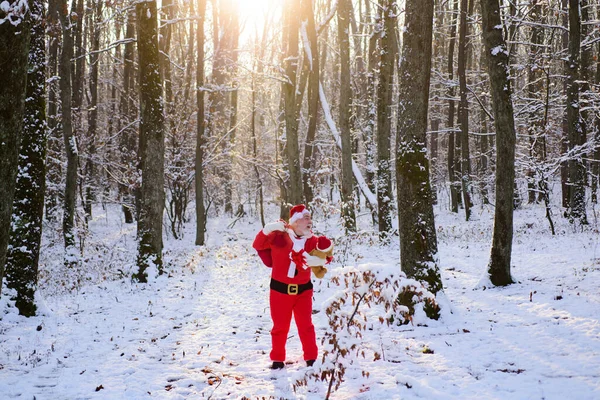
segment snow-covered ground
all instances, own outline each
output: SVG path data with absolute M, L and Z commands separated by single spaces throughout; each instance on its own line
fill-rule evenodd
M 269 369 L 270 329 L 268 302 L 269 269 L 263 267 L 250 245 L 261 224 L 249 216 L 228 229 L 229 218 L 210 220 L 207 246 L 195 247 L 192 223 L 182 241 L 168 239 L 164 247 L 168 274 L 141 285 L 128 280 L 135 257 L 134 228 L 121 222 L 117 207 L 97 208 L 86 245 L 85 271 L 76 274 L 61 265 L 59 234 L 49 231 L 44 238 L 40 298 L 40 316 L 27 319 L 16 315 L 4 295 L 0 301 L 0 399 L 147 399 L 324 398 L 328 383 L 312 381 L 294 392 L 293 384 L 314 369 L 305 368 L 295 326 L 290 330 L 286 370 L 274 372 Z M 516 213 L 512 271 L 519 283 L 503 288 L 482 287 L 481 282 L 488 259 L 493 208 L 476 208 L 473 222 L 464 223 L 463 216 L 436 209 L 440 264 L 447 302 L 441 321 L 396 327 L 370 322 L 360 345 L 368 356 L 353 358 L 334 399 L 600 399 L 600 242 L 596 217 L 590 212 L 591 226 L 578 233 L 567 221 L 557 218 L 557 235 L 551 237 L 542 207 L 526 207 Z M 338 247 L 328 276 L 316 284 L 314 321 L 319 339 L 330 328 L 324 307 L 341 288 L 329 278 L 351 269 L 381 270 L 399 268 L 397 242 L 381 248 L 365 235 L 346 246 Z M 335 238 L 341 234 L 335 216 L 324 220 L 316 213 L 317 230 Z M 372 321 L 380 309 L 365 310 Z M 361 216 L 361 225 L 367 227 L 369 216 Z

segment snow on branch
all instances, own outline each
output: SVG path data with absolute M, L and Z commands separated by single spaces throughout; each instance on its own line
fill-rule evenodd
M 11 3 L 7 0 L 0 2 L 0 25 L 5 24 L 3 23 L 8 22 L 14 26 L 20 25 L 29 10 L 27 0 L 16 0 Z
M 94 54 L 98 54 L 109 51 L 121 45 L 124 45 L 130 43 L 134 43 L 138 42 L 136 38 L 125 38 L 113 42 L 109 44 L 106 48 L 93 51 L 86 52 L 86 53 L 79 56 L 71 59 L 71 61 L 75 61 L 79 59 L 87 57 Z
M 318 35 L 321 33 L 335 14 L 337 10 L 338 2 L 339 1 L 335 0 L 328 15 L 318 24 L 316 28 L 317 34 Z
M 330 129 L 334 137 L 337 147 L 342 150 L 340 134 L 333 120 L 327 100 L 324 93 L 323 87 L 321 82 L 319 82 L 319 95 L 326 122 Z M 371 205 L 377 210 L 377 201 L 376 196 L 372 193 L 355 161 L 352 159 L 352 170 L 356 180 L 361 190 Z
M 301 28 L 300 30 L 304 49 L 307 57 L 309 61 L 311 72 L 313 69 L 313 62 L 312 53 L 309 40 L 308 37 L 306 27 L 308 22 L 305 20 L 306 21 L 302 21 Z

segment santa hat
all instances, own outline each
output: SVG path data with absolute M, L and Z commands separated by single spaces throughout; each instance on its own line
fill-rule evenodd
M 327 253 L 333 249 L 333 244 L 331 240 L 324 236 L 320 236 L 318 239 L 317 246 L 316 244 L 316 249 L 322 252 Z
M 290 215 L 289 224 L 291 224 L 298 220 L 302 219 L 306 215 L 310 215 L 310 211 L 308 210 L 304 204 L 300 204 L 293 206 L 290 210 Z

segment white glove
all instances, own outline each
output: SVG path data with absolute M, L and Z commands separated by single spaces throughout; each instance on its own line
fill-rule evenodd
M 326 262 L 326 260 L 316 256 L 311 255 L 307 253 L 304 253 L 305 260 L 307 265 L 313 267 L 319 266 L 323 266 Z
M 265 235 L 269 235 L 271 232 L 276 231 L 280 231 L 284 232 L 285 230 L 285 225 L 283 221 L 277 221 L 275 222 L 269 223 L 264 226 L 262 230 L 262 231 Z

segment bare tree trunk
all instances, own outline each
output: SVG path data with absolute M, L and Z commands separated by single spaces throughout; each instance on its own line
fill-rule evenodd
M 46 142 L 47 136 L 45 88 L 45 67 L 46 61 L 44 4 L 43 0 L 34 0 L 29 3 L 32 17 L 31 38 L 29 54 L 25 111 L 21 145 L 18 162 L 19 166 L 13 205 L 9 248 L 6 261 L 6 276 L 7 286 L 17 292 L 15 304 L 21 315 L 32 316 L 37 312 L 34 297 L 37 286 L 38 267 L 44 207 Z
M 589 6 L 589 0 L 580 0 L 580 13 L 581 11 L 580 22 L 581 37 L 580 52 L 581 58 L 579 80 L 581 83 L 580 90 L 581 96 L 580 103 L 580 116 L 582 128 L 581 144 L 586 143 L 589 118 L 589 100 L 590 82 L 592 78 L 592 73 L 591 69 L 592 61 L 592 44 L 586 42 L 591 32 L 591 28 L 594 22 L 590 17 Z M 582 162 L 583 168 L 587 170 L 586 156 L 584 156 Z M 587 171 L 583 180 L 586 187 L 587 185 Z
M 140 123 L 140 160 L 142 175 L 140 218 L 137 231 L 139 243 L 138 248 L 138 273 L 134 276 L 141 282 L 147 282 L 146 268 L 155 266 L 159 274 L 163 273 L 162 256 L 162 231 L 164 200 L 164 143 L 165 131 L 162 98 L 162 86 L 160 81 L 157 12 L 156 1 L 136 3 L 138 47 L 140 73 L 139 77 L 141 118 Z
M 350 0 L 340 0 L 338 4 L 338 40 L 340 48 L 340 91 L 339 126 L 341 138 L 342 152 L 342 178 L 341 191 L 342 207 L 341 211 L 344 228 L 348 231 L 352 232 L 356 231 L 356 221 L 353 197 L 352 149 L 350 125 L 350 116 L 352 100 L 352 93 L 350 71 L 350 47 L 349 38 Z
M 290 202 L 289 197 L 289 180 L 286 180 L 282 174 L 287 170 L 286 143 L 284 139 L 285 125 L 285 83 L 282 83 L 280 92 L 278 109 L 277 126 L 276 149 L 276 156 L 277 174 L 280 191 L 280 219 L 285 219 L 289 217 Z
M 489 195 L 489 187 L 487 182 L 490 165 L 490 158 L 491 153 L 490 144 L 492 136 L 489 133 L 487 109 L 487 95 L 485 94 L 486 90 L 482 89 L 484 93 L 480 94 L 481 98 L 481 106 L 479 110 L 479 114 L 480 128 L 483 135 L 477 137 L 477 144 L 479 149 L 478 170 L 479 186 L 482 198 L 482 204 L 486 205 L 490 204 Z M 479 67 L 483 69 L 487 61 L 485 46 L 482 46 L 479 56 Z
M 594 137 L 593 139 L 595 144 L 594 146 L 592 167 L 591 188 L 591 200 L 594 204 L 598 204 L 598 182 L 600 178 L 600 113 L 596 113 L 594 123 Z M 600 62 L 597 62 L 596 66 L 595 81 L 595 85 L 600 85 Z M 600 54 L 600 43 L 599 41 L 597 54 Z M 600 11 L 599 14 L 600 17 Z M 597 105 L 598 108 L 598 102 Z
M 10 18 L 11 22 L 0 23 L 0 185 L 1 189 L 0 194 L 0 289 L 1 291 L 9 237 L 11 216 L 17 176 L 19 149 L 22 133 L 25 105 L 30 29 L 30 11 L 25 7 L 15 7 L 8 16 L 5 11 L 0 11 L 0 18 Z M 19 21 L 15 25 L 14 21 Z
M 442 290 L 442 286 L 437 257 L 437 241 L 433 210 L 433 200 L 430 183 L 426 133 L 427 129 L 432 48 L 433 0 L 407 0 L 403 41 L 402 60 L 399 67 L 398 78 L 400 87 L 396 157 L 398 213 L 400 240 L 400 252 L 401 269 L 409 277 L 419 280 L 434 294 Z
M 259 213 L 262 226 L 265 226 L 264 208 L 263 187 L 262 180 L 260 175 L 259 170 L 256 164 L 258 161 L 258 149 L 256 133 L 256 116 L 257 112 L 256 101 L 256 95 L 257 89 L 255 80 L 257 79 L 253 73 L 252 78 L 252 99 L 251 97 L 252 105 L 251 127 L 252 141 L 252 145 L 254 161 L 254 171 L 256 176 L 257 184 L 257 188 L 259 204 Z
M 438 96 L 441 90 L 441 86 L 438 82 L 435 89 L 434 103 L 431 115 L 429 116 L 430 120 L 431 134 L 429 150 L 431 180 L 433 200 L 433 204 L 437 204 L 437 178 L 436 174 L 437 166 L 441 121 L 441 101 Z M 436 65 L 444 59 L 444 37 L 443 32 L 445 9 L 444 2 L 438 0 L 434 2 L 434 16 L 437 15 L 434 19 L 434 28 L 437 27 L 434 31 L 434 41 L 432 68 L 436 69 Z
M 455 87 L 452 83 L 449 89 L 449 103 L 448 122 L 447 129 L 449 130 L 448 141 L 448 154 L 447 158 L 449 179 L 450 183 L 451 211 L 458 214 L 459 193 L 458 195 L 458 182 L 455 169 L 456 168 L 455 143 L 455 128 L 454 124 L 455 114 L 455 104 L 454 100 L 455 92 Z M 448 73 L 448 79 L 451 83 L 454 79 L 454 51 L 456 39 L 457 22 L 458 4 L 458 0 L 454 0 L 453 12 L 451 22 L 447 65 Z
M 108 137 L 113 137 L 115 131 L 120 133 L 117 143 L 120 143 L 119 139 L 122 135 L 121 128 L 121 119 L 118 113 L 119 109 L 118 91 L 119 71 L 120 63 L 114 62 L 111 68 L 111 80 L 107 85 L 110 92 L 110 98 L 108 112 L 112 117 L 107 120 L 107 131 Z M 104 179 L 103 197 L 102 202 L 105 203 L 110 199 L 112 186 L 111 181 L 116 181 L 113 177 L 113 171 L 103 167 L 102 179 Z M 121 40 L 121 34 L 122 22 L 121 18 L 116 18 L 114 26 L 114 34 L 115 41 Z M 122 55 L 121 46 L 117 46 L 111 56 L 116 60 L 122 60 Z M 109 158 L 116 161 L 120 151 L 117 144 L 116 150 L 110 151 L 109 156 L 104 158 Z M 119 189 L 119 196 L 122 183 L 122 176 L 116 179 L 117 188 Z
M 231 214 L 233 210 L 231 203 L 232 190 L 231 185 L 231 170 L 229 159 L 231 153 L 230 128 L 230 119 L 227 118 L 230 105 L 228 88 L 227 90 L 228 64 L 231 60 L 233 30 L 233 15 L 235 11 L 231 0 L 212 3 L 213 47 L 214 51 L 212 64 L 211 89 L 209 96 L 209 111 L 207 121 L 207 136 L 212 136 L 220 140 L 221 150 L 225 160 L 215 172 L 219 178 L 223 191 L 216 196 L 217 205 L 223 205 L 225 212 Z
M 377 182 L 378 217 L 379 233 L 384 236 L 390 233 L 392 229 L 391 219 L 392 209 L 391 165 L 390 165 L 391 119 L 392 113 L 390 108 L 392 104 L 393 84 L 394 67 L 396 56 L 395 38 L 396 14 L 397 13 L 395 0 L 380 0 L 383 18 L 383 33 L 380 40 L 381 46 L 381 56 L 378 91 L 377 106 Z
M 502 29 L 496 28 L 502 25 L 500 14 L 499 0 L 481 0 L 483 29 L 483 39 L 486 51 L 495 121 L 497 157 L 496 182 L 496 202 L 491 253 L 488 271 L 491 282 L 495 285 L 507 285 L 513 282 L 510 271 L 513 230 L 513 216 L 514 182 L 515 173 L 514 164 L 516 135 L 509 77 L 508 52 Z
M 73 47 L 72 26 L 67 13 L 68 9 L 66 0 L 64 0 L 59 9 L 63 35 L 60 65 L 60 83 L 62 114 L 62 126 L 63 136 L 67 157 L 66 183 L 65 188 L 63 211 L 63 234 L 66 252 L 65 264 L 74 265 L 76 261 L 75 236 L 75 227 L 74 223 L 77 181 L 78 151 L 76 138 L 73 131 L 72 116 L 72 88 L 71 84 L 72 70 Z
M 189 34 L 188 51 L 186 59 L 185 84 L 183 100 L 183 104 L 188 104 L 190 98 L 190 94 L 192 87 L 192 77 L 194 74 L 193 70 L 194 64 L 194 57 L 196 54 L 194 50 L 196 42 L 195 26 L 192 21 L 189 25 Z M 189 2 L 189 15 L 197 16 L 195 9 L 195 2 Z
M 585 133 L 580 113 L 579 92 L 579 55 L 581 47 L 581 20 L 579 6 L 580 0 L 569 0 L 569 57 L 567 61 L 567 101 L 568 149 L 572 150 L 584 144 Z M 585 204 L 585 183 L 586 171 L 583 162 L 581 161 L 582 155 L 570 157 L 568 163 L 570 191 L 569 212 L 569 216 L 572 221 L 577 220 L 583 224 L 587 224 Z
M 459 108 L 459 118 L 461 145 L 461 183 L 463 198 L 463 202 L 465 209 L 465 217 L 468 222 L 470 218 L 472 204 L 470 196 L 470 180 L 471 170 L 469 144 L 469 108 L 467 96 L 467 85 L 466 66 L 468 55 L 467 46 L 468 26 L 467 19 L 469 15 L 468 9 L 469 7 L 469 0 L 461 0 L 459 42 L 458 67 L 460 99 Z
M 78 157 L 73 178 L 76 182 L 75 194 L 79 190 L 81 195 L 84 190 L 84 180 L 79 178 L 84 176 L 83 170 L 80 173 L 80 159 L 79 146 L 85 146 L 86 138 L 83 122 L 84 98 L 85 47 L 84 38 L 84 21 L 87 16 L 87 10 L 84 6 L 84 0 L 73 0 L 71 3 L 71 12 L 69 19 L 72 25 L 71 30 L 73 44 L 74 61 L 71 72 L 71 100 L 72 126 L 73 136 L 76 141 L 76 149 Z M 85 216 L 85 224 L 87 229 L 87 216 Z M 78 201 L 75 197 L 74 204 Z M 67 174 L 69 177 L 69 172 L 67 169 Z M 86 153 L 83 153 L 84 158 Z
M 296 99 L 297 73 L 299 57 L 298 46 L 299 20 L 297 16 L 300 11 L 300 0 L 287 0 L 284 7 L 284 28 L 285 58 L 284 63 L 285 67 L 286 81 L 283 85 L 285 105 L 285 132 L 286 144 L 285 144 L 288 166 L 289 177 L 288 194 L 288 201 L 293 204 L 298 204 L 302 202 L 302 175 L 300 169 L 300 165 L 298 145 L 298 111 L 296 108 Z
M 58 76 L 59 46 L 61 35 L 61 26 L 59 22 L 59 13 L 58 8 L 63 0 L 49 0 L 48 5 L 47 30 L 48 40 L 48 57 L 47 62 L 48 78 L 48 154 L 46 180 L 47 191 L 45 209 L 46 207 L 46 220 L 55 221 L 57 217 L 60 193 L 58 187 L 62 174 L 62 168 L 60 163 L 56 161 L 61 157 L 59 155 L 62 150 L 61 140 L 62 138 L 59 110 L 59 80 L 55 78 Z
M 196 84 L 197 94 L 197 126 L 196 147 L 195 170 L 195 186 L 196 200 L 195 198 L 197 224 L 196 225 L 196 234 L 195 245 L 205 245 L 206 219 L 206 212 L 204 202 L 204 190 L 203 183 L 204 171 L 203 167 L 204 157 L 205 131 L 204 71 L 204 27 L 206 0 L 198 0 L 198 16 L 196 34 L 196 39 L 198 51 L 197 58 Z
M 358 24 L 353 3 L 349 1 L 349 15 L 351 34 L 353 45 L 353 57 L 351 58 L 354 62 L 355 66 L 354 72 L 351 76 L 351 87 L 353 91 L 352 101 L 350 104 L 350 118 L 349 122 L 351 135 L 351 142 L 352 158 L 358 156 L 361 136 L 357 133 L 363 129 L 363 117 L 364 109 L 361 105 L 363 99 L 366 92 L 366 74 L 362 41 L 364 23 Z M 354 208 L 356 213 L 361 207 L 361 192 L 360 185 L 351 177 L 353 188 Z M 358 0 L 358 15 L 362 15 L 362 2 Z
M 238 60 L 240 27 L 238 11 L 232 6 L 231 11 L 230 34 L 230 41 L 229 50 L 230 56 L 228 72 L 228 76 L 231 80 L 231 92 L 229 114 L 230 112 L 228 155 L 225 167 L 227 170 L 225 185 L 225 212 L 233 215 L 233 209 L 232 200 L 234 179 L 232 170 L 234 163 L 233 153 L 237 134 L 238 114 L 238 94 L 240 86 L 239 82 L 237 78 L 238 70 L 237 66 Z
M 487 184 L 485 180 L 488 173 L 489 165 L 489 154 L 488 137 L 484 136 L 478 139 L 479 144 L 480 148 L 480 166 L 479 170 L 480 174 L 480 187 L 482 198 L 483 204 L 489 204 L 488 189 Z M 488 128 L 487 120 L 487 116 L 483 108 L 480 112 L 480 119 L 481 123 L 482 131 L 487 134 Z
M 380 56 L 380 51 L 378 43 L 382 30 L 382 22 L 380 16 L 374 20 L 373 29 L 369 37 L 368 52 L 367 94 L 366 102 L 367 112 L 367 122 L 363 140 L 365 145 L 366 171 L 365 177 L 369 190 L 374 194 L 376 190 L 376 142 L 375 138 L 377 125 L 377 69 Z M 374 224 L 378 221 L 377 210 L 373 208 L 371 212 L 373 223 Z M 376 8 L 379 12 L 379 7 Z
M 283 86 L 285 98 L 285 122 L 286 150 L 289 174 L 289 186 L 288 201 L 293 204 L 297 204 L 301 203 L 303 198 L 302 185 L 302 179 L 299 158 L 298 135 L 298 112 L 296 105 L 297 68 L 299 59 L 298 38 L 299 40 L 299 20 L 297 16 L 301 12 L 299 8 L 300 4 L 299 0 L 287 0 L 284 7 L 284 25 L 285 49 L 286 58 L 284 62 L 285 66 L 286 82 Z
M 581 89 L 581 116 L 583 137 L 580 138 L 581 143 L 586 143 L 588 139 L 587 135 L 589 131 L 594 131 L 593 122 L 590 118 L 589 111 L 592 105 L 591 96 L 591 88 L 590 84 L 593 80 L 593 53 L 592 44 L 588 40 L 594 21 L 590 16 L 590 10 L 591 6 L 589 0 L 581 0 L 581 34 L 582 38 L 581 49 L 581 72 L 579 80 L 582 82 Z M 590 184 L 593 174 L 593 161 L 590 163 L 585 160 L 593 160 L 594 156 L 594 150 L 592 149 L 584 156 L 582 161 L 583 167 L 586 171 L 583 180 L 584 187 L 588 186 L 588 174 L 590 177 Z
M 318 117 L 319 97 L 320 65 L 318 50 L 317 35 L 312 4 L 310 0 L 304 3 L 302 7 L 306 17 L 306 31 L 310 48 L 310 74 L 308 80 L 308 126 L 304 150 L 303 167 L 303 183 L 304 199 L 307 204 L 311 203 L 314 196 L 311 179 L 314 175 L 314 168 L 313 164 L 314 160 L 314 142 L 316 134 Z
M 570 193 L 571 187 L 569 183 L 569 164 L 566 160 L 561 163 L 561 183 L 562 207 L 568 210 L 570 206 Z M 562 48 L 567 49 L 569 48 L 569 33 L 568 29 L 569 25 L 569 19 L 568 0 L 562 0 L 562 24 L 564 28 L 562 36 Z M 568 142 L 569 130 L 567 112 L 566 110 L 562 122 L 561 154 L 567 154 L 568 150 Z M 563 79 L 563 88 L 565 95 L 568 90 L 567 79 Z M 564 73 L 567 77 L 569 75 L 568 64 L 564 63 Z
M 89 120 L 88 127 L 88 136 L 89 144 L 85 170 L 86 183 L 85 192 L 85 211 L 88 218 L 92 216 L 92 201 L 96 199 L 94 183 L 96 173 L 93 159 L 96 153 L 96 140 L 98 120 L 98 95 L 99 61 L 98 52 L 100 45 L 100 25 L 102 21 L 102 6 L 103 2 L 100 0 L 94 0 L 93 4 L 94 24 L 92 30 L 92 45 L 90 57 L 90 76 L 89 80 L 90 100 L 88 116 Z
M 119 141 L 122 168 L 121 173 L 121 181 L 119 184 L 119 192 L 121 199 L 122 209 L 126 223 L 133 223 L 134 219 L 134 210 L 136 210 L 135 215 L 138 216 L 137 208 L 136 194 L 139 190 L 136 180 L 137 173 L 136 160 L 134 154 L 136 154 L 136 141 L 133 127 L 129 125 L 134 124 L 136 116 L 133 103 L 132 94 L 134 87 L 134 43 L 128 42 L 125 46 L 124 52 L 123 89 L 120 100 L 120 117 L 125 120 L 121 125 L 123 126 Z M 133 10 L 128 11 L 125 39 L 135 39 L 135 18 Z
M 539 66 L 541 59 L 541 46 L 543 43 L 543 28 L 537 24 L 531 27 L 532 32 L 531 37 L 531 45 L 529 51 L 529 67 L 527 73 L 528 84 L 527 89 L 529 99 L 536 99 L 540 98 L 543 87 L 543 82 L 541 78 L 541 70 Z M 544 135 L 543 117 L 536 111 L 537 107 L 532 107 L 532 111 L 530 114 L 528 127 L 530 163 L 533 164 L 540 161 L 542 135 Z M 527 175 L 528 181 L 528 201 L 530 204 L 538 201 L 538 190 L 539 184 L 536 180 L 535 171 L 535 167 L 532 165 L 528 167 Z M 535 17 L 534 23 L 544 23 L 542 15 L 541 3 L 537 0 L 533 0 L 531 15 Z
M 263 98 L 261 89 L 261 86 L 256 84 L 257 76 L 262 76 L 263 70 L 262 60 L 264 59 L 264 50 L 266 46 L 263 39 L 267 37 L 269 26 L 267 21 L 265 21 L 262 36 L 262 40 L 257 39 L 257 48 L 253 62 L 254 63 L 253 72 L 256 68 L 256 73 L 252 73 L 252 98 L 251 96 L 252 108 L 251 125 L 252 153 L 254 160 L 254 171 L 256 178 L 256 189 L 258 197 L 258 205 L 260 220 L 263 227 L 265 225 L 264 204 L 263 181 L 257 164 L 259 155 L 258 151 L 257 124 L 263 129 L 263 116 L 259 114 L 257 104 L 257 97 Z
M 82 128 L 80 119 L 81 117 L 81 109 L 83 105 L 84 76 L 85 62 L 83 39 L 83 23 L 85 15 L 83 0 L 73 0 L 71 4 L 71 11 L 70 20 L 72 24 L 72 32 L 75 60 L 74 66 L 76 67 L 72 70 L 72 106 L 74 110 L 73 114 L 74 128 L 76 132 Z
M 166 110 L 166 117 L 167 125 L 171 130 L 173 121 L 171 120 L 175 117 L 174 112 L 173 94 L 171 72 L 171 61 L 170 59 L 173 18 L 175 11 L 176 4 L 171 0 L 162 0 L 161 9 L 161 20 L 159 46 L 160 44 L 161 78 L 161 83 L 163 81 Z

